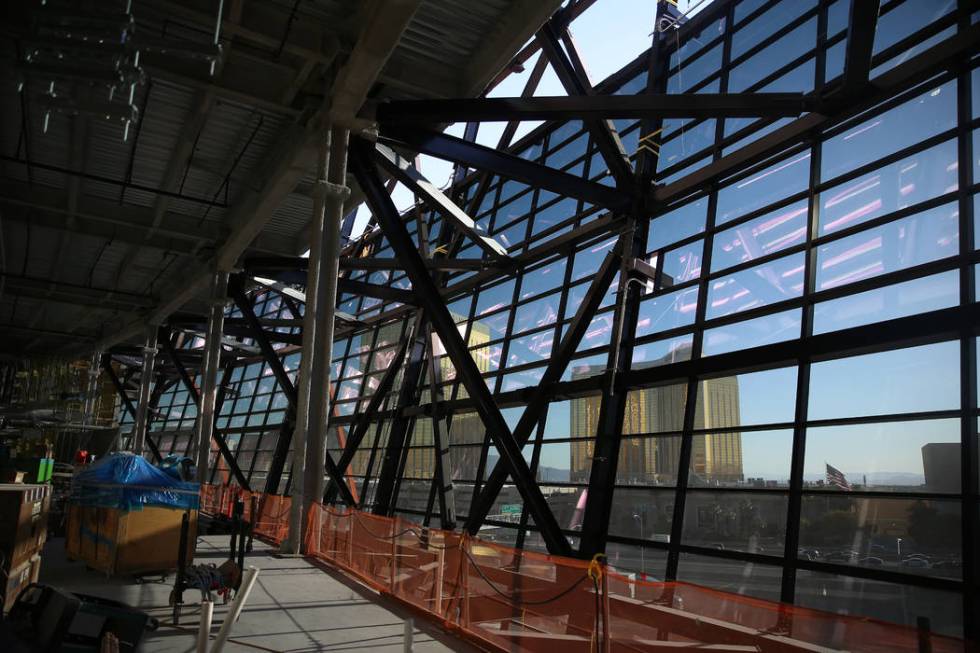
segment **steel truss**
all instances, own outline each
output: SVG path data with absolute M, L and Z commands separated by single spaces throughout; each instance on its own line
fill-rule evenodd
M 383 236 L 352 242 L 341 255 L 342 271 L 405 271 L 412 290 L 342 277 L 340 292 L 401 304 L 338 328 L 337 339 L 402 319 L 409 324 L 371 397 L 356 415 L 331 417 L 330 427 L 350 427 L 338 461 L 326 456 L 327 501 L 362 502 L 378 454 L 381 466 L 371 507 L 377 514 L 411 513 L 398 508 L 398 493 L 415 424 L 433 419 L 435 472 L 423 520 L 438 516 L 443 528 L 455 524 L 446 419 L 464 410 L 476 410 L 487 432 L 465 529 L 478 534 L 506 483 L 514 483 L 524 502 L 520 533 L 539 532 L 551 552 L 591 558 L 613 541 L 666 553 L 666 579 L 676 578 L 681 554 L 695 553 L 782 566 L 781 600 L 793 603 L 797 570 L 809 570 L 960 592 L 964 596 L 966 635 L 975 636 L 979 617 L 980 561 L 978 555 L 976 339 L 980 322 L 972 271 L 980 257 L 973 249 L 973 192 L 977 189 L 965 163 L 975 155 L 965 134 L 976 125 L 965 90 L 980 35 L 963 3 L 956 18 L 960 32 L 869 81 L 869 72 L 879 61 L 871 53 L 878 2 L 854 2 L 846 38 L 847 57 L 842 81 L 826 86 L 818 76 L 819 97 L 792 94 L 728 93 L 723 75 L 719 93 L 668 95 L 669 57 L 675 43 L 724 16 L 731 26 L 735 2 L 716 2 L 680 28 L 678 39 L 656 35 L 648 55 L 617 75 L 618 82 L 648 72 L 645 95 L 610 96 L 587 80 L 562 14 L 544 27 L 535 42 L 569 94 L 561 98 L 533 98 L 533 85 L 521 98 L 397 101 L 375 107 L 380 130 L 376 140 L 352 139 L 349 163 Z M 664 282 L 644 263 L 650 219 L 689 198 L 709 196 L 711 217 L 722 180 L 768 161 L 773 155 L 817 142 L 824 129 L 909 92 L 935 77 L 960 80 L 959 188 L 935 202 L 959 201 L 961 251 L 957 256 L 878 277 L 841 290 L 815 291 L 810 252 L 816 237 L 805 240 L 807 292 L 778 306 L 803 311 L 800 339 L 644 369 L 631 369 L 644 284 Z M 962 409 L 950 414 L 962 418 L 963 581 L 797 558 L 802 500 L 807 391 L 811 364 L 828 357 L 939 342 L 958 338 L 962 353 Z M 793 443 L 788 504 L 789 529 L 779 558 L 739 552 L 720 552 L 682 542 L 698 386 L 705 377 L 797 365 L 797 403 L 792 423 Z M 549 359 L 535 388 L 492 393 L 447 307 L 475 290 L 572 250 L 577 245 L 612 237 L 617 241 L 594 274 L 586 294 Z M 669 543 L 608 534 L 628 391 L 682 383 L 686 397 Z M 542 417 L 551 402 L 590 394 L 600 395 L 599 417 L 581 534 L 561 527 L 534 477 L 540 460 Z M 503 152 L 515 132 L 509 126 L 498 150 L 475 144 L 471 129 L 463 139 L 437 132 L 433 126 L 448 121 L 582 120 L 616 185 L 612 187 Z M 496 175 L 592 205 L 591 219 L 522 254 L 511 253 L 477 226 L 476 214 Z M 961 306 L 815 335 L 811 317 L 816 302 L 948 270 L 960 270 Z M 673 182 L 654 186 L 664 118 L 791 117 L 803 116 Z M 244 318 L 226 320 L 226 332 L 253 339 L 291 401 L 265 489 L 278 493 L 290 437 L 296 393 L 272 342 L 295 344 L 295 336 L 274 335 L 251 310 L 242 276 L 231 293 Z M 586 379 L 561 379 L 616 277 L 612 338 L 604 372 Z M 382 172 L 407 185 L 424 205 L 439 214 L 443 227 L 435 243 L 420 227 L 414 240 L 405 225 L 418 215 L 398 215 Z M 455 163 L 477 189 L 469 198 L 434 188 L 410 161 L 419 152 Z M 703 274 L 686 286 L 700 290 L 691 351 L 700 352 L 705 328 L 753 317 L 753 312 L 709 321 L 706 312 L 712 239 L 717 227 L 710 216 L 704 232 Z M 245 261 L 245 273 L 287 284 L 305 284 L 305 259 L 264 258 Z M 435 337 L 451 361 L 467 396 L 439 397 Z M 642 118 L 643 148 L 633 160 L 627 158 L 611 118 Z M 363 488 L 355 501 L 351 466 L 356 454 L 368 447 L 372 428 L 376 432 Z M 718 120 L 714 142 L 719 151 L 743 137 L 742 131 L 726 136 Z M 478 260 L 445 257 L 472 243 L 487 256 Z M 510 429 L 500 409 L 517 406 L 525 408 L 514 428 Z M 365 255 L 382 237 L 393 253 L 376 259 Z M 731 38 L 722 36 L 722 67 L 732 63 Z M 500 455 L 482 484 L 491 444 Z M 800 195 L 813 206 L 819 180 L 813 177 L 810 189 Z M 826 1 L 813 11 L 826 33 Z M 185 386 L 187 373 L 163 340 Z M 391 421 L 387 442 L 379 446 L 384 421 Z M 521 450 L 534 440 L 530 466 Z M 579 549 L 573 551 L 567 538 L 580 534 Z M 756 313 L 762 316 L 778 310 L 771 304 Z M 823 69 L 823 50 L 818 46 L 817 69 Z M 692 332 L 688 326 L 657 337 Z M 540 64 L 531 76 L 539 80 L 545 68 Z M 473 273 L 459 279 L 450 272 Z

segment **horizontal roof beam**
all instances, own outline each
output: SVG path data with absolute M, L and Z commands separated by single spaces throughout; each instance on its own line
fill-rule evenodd
M 631 201 L 630 197 L 610 187 L 583 179 L 500 151 L 432 130 L 392 127 L 382 131 L 378 141 L 390 146 L 400 147 L 470 167 L 494 172 L 504 177 L 518 180 L 568 197 L 572 197 L 615 210 L 626 208 Z
M 798 93 L 733 93 L 727 94 L 628 95 L 518 97 L 399 101 L 381 103 L 375 107 L 375 119 L 382 124 L 436 124 L 452 122 L 631 119 L 657 118 L 790 117 L 816 109 L 817 99 Z

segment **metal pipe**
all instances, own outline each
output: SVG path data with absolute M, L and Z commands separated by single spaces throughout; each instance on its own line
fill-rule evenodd
M 335 126 L 332 130 L 325 202 L 323 238 L 317 297 L 320 329 L 316 330 L 314 351 L 319 356 L 314 362 L 313 388 L 318 390 L 311 392 L 311 404 L 310 416 L 318 416 L 307 432 L 307 456 L 304 493 L 306 511 L 313 502 L 321 502 L 325 490 L 324 469 L 326 458 L 326 437 L 330 408 L 331 357 L 333 349 L 341 241 L 341 229 L 344 216 L 344 203 L 350 195 L 350 189 L 346 186 L 348 129 Z M 338 484 L 346 479 L 337 478 Z
M 290 506 L 288 538 L 283 542 L 282 551 L 289 553 L 300 553 L 306 502 L 305 484 L 308 433 L 311 422 L 311 414 L 311 386 L 315 378 L 314 363 L 316 356 L 316 333 L 321 324 L 318 320 L 320 313 L 317 293 L 322 251 L 327 171 L 330 146 L 330 131 L 326 130 L 321 137 L 317 161 L 317 172 L 313 195 L 313 207 L 310 251 L 307 263 L 306 300 L 303 322 L 302 348 L 297 389 L 297 417 L 293 435 L 293 454 L 292 477 L 295 481 L 291 488 L 292 501 Z
M 137 455 L 142 455 L 146 439 L 149 422 L 149 408 L 151 389 L 153 383 L 155 360 L 157 352 L 157 336 L 158 326 L 149 324 L 146 328 L 145 341 L 143 351 L 143 362 L 141 379 L 132 440 L 132 450 Z
M 259 572 L 258 568 L 250 566 L 244 573 L 240 589 L 236 594 L 229 611 L 216 637 L 211 649 L 211 653 L 220 653 L 223 649 L 224 644 L 227 640 L 233 625 L 237 620 L 254 585 Z
M 213 611 L 213 602 L 209 600 L 204 600 L 201 604 L 201 613 L 197 638 L 197 653 L 207 653 L 210 635 Z
M 203 364 L 200 406 L 195 424 L 195 441 L 197 445 L 196 464 L 198 483 L 205 483 L 208 476 L 211 446 L 215 421 L 215 411 L 218 383 L 218 373 L 221 365 L 222 340 L 228 276 L 227 271 L 217 271 L 213 275 Z

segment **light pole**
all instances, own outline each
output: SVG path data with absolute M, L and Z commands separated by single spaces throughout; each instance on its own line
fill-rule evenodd
M 637 521 L 639 525 L 639 533 L 641 542 L 644 538 L 644 534 L 643 521 L 642 515 L 638 514 L 632 514 L 633 519 Z M 640 548 L 641 560 L 641 573 L 645 573 L 645 547 L 641 544 Z
M 901 548 L 902 538 L 898 537 L 897 539 L 896 537 L 897 553 L 897 558 L 900 565 L 902 560 L 901 552 Z

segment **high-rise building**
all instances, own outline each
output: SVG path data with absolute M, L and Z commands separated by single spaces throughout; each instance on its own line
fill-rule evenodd
M 675 384 L 631 391 L 627 398 L 617 470 L 617 484 L 673 484 L 677 476 L 686 399 L 686 384 Z M 691 485 L 703 485 L 736 483 L 743 480 L 741 432 L 728 430 L 694 436 L 691 457 Z M 733 376 L 700 381 L 693 426 L 694 430 L 717 429 L 730 429 L 740 424 L 738 378 Z M 599 421 L 600 396 L 572 399 L 570 420 L 572 437 L 590 439 L 574 441 L 570 447 L 570 481 L 587 483 L 590 473 L 595 438 Z M 594 375 L 595 370 L 579 370 L 572 378 Z M 650 434 L 666 434 L 650 438 Z

